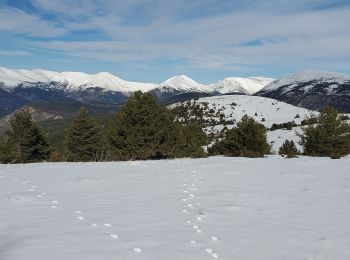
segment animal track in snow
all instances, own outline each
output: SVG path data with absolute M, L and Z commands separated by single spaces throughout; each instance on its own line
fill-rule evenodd
M 217 237 L 213 236 L 211 238 L 214 242 L 218 242 L 219 239 Z
M 133 251 L 137 253 L 142 253 L 142 249 L 140 248 L 133 248 Z
M 216 259 L 220 258 L 219 257 L 217 253 L 212 253 L 212 257 Z
M 214 252 L 214 250 L 210 248 L 207 248 L 205 251 L 210 254 L 213 254 Z

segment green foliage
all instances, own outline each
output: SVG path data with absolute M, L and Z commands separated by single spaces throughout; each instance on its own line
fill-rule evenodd
M 213 126 L 221 124 L 226 125 L 233 124 L 236 122 L 233 120 L 227 120 L 224 111 L 226 109 L 224 106 L 216 110 L 215 103 L 213 108 L 209 108 L 209 102 L 198 102 L 195 100 L 188 100 L 188 101 L 180 103 L 173 107 L 171 111 L 174 115 L 176 119 L 186 124 L 195 123 L 203 125 L 201 127 Z
M 286 140 L 283 144 L 279 149 L 279 154 L 288 158 L 296 158 L 298 154 L 299 153 L 293 140 L 289 141 L 290 140 Z
M 111 125 L 109 133 L 109 141 L 112 148 L 112 158 L 119 160 L 135 160 L 160 159 L 190 156 L 196 156 L 200 148 L 201 140 L 197 141 L 199 128 L 191 125 L 184 127 L 179 123 L 174 121 L 174 115 L 164 107 L 157 103 L 153 96 L 147 93 L 135 92 L 129 99 L 126 104 L 116 116 Z M 191 129 L 197 129 L 191 134 Z
M 252 118 L 246 115 L 244 115 L 234 128 L 226 132 L 226 137 L 212 146 L 209 150 L 210 153 L 214 155 L 219 154 L 223 154 L 229 156 L 259 157 L 263 157 L 265 153 L 266 154 L 270 153 L 270 147 L 267 141 L 266 134 L 266 130 L 264 126 L 258 123 Z
M 327 107 L 320 114 L 316 119 L 316 123 L 303 128 L 303 134 L 301 137 L 301 142 L 304 146 L 304 154 L 312 156 L 329 156 L 333 158 L 339 158 L 346 155 L 350 153 L 350 126 L 347 122 L 342 120 L 342 117 L 335 108 Z
M 182 125 L 177 123 L 178 132 L 176 148 L 176 157 L 194 157 L 198 158 L 207 156 L 201 146 L 203 146 L 207 143 L 208 139 L 207 135 L 203 132 L 201 127 L 199 123 L 194 123 L 187 125 Z
M 287 122 L 279 124 L 274 123 L 270 128 L 270 131 L 273 131 L 279 129 L 284 129 L 291 130 L 292 128 L 297 126 L 297 125 L 294 121 L 291 121 Z
M 317 123 L 317 117 L 313 115 L 309 116 L 311 117 L 305 118 L 305 119 L 301 121 L 301 125 L 303 126 L 305 125 L 309 125 Z
M 65 143 L 64 141 L 66 161 L 99 161 L 104 159 L 104 149 L 102 133 L 101 128 L 93 118 L 88 115 L 87 111 L 83 108 L 81 108 L 71 124 L 66 131 L 65 136 Z
M 3 138 L 0 141 L 0 163 L 11 163 L 13 160 L 13 150 L 7 141 Z
M 11 129 L 6 132 L 6 137 L 4 142 L 2 140 L 0 161 L 4 163 L 23 163 L 38 162 L 46 160 L 49 158 L 50 152 L 49 144 L 48 144 L 46 136 L 42 131 L 33 121 L 30 112 L 27 110 L 21 110 L 16 113 L 10 121 Z

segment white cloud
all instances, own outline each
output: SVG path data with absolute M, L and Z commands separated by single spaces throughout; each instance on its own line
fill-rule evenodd
M 122 61 L 149 60 L 163 58 L 183 60 L 193 68 L 227 68 L 239 66 L 290 63 L 311 63 L 316 60 L 331 58 L 350 59 L 350 29 L 349 24 L 350 6 L 314 11 L 311 7 L 321 7 L 331 3 L 327 0 L 265 1 L 231 1 L 226 10 L 217 11 L 216 2 L 211 0 L 175 1 L 165 0 L 161 1 L 151 0 L 146 2 L 151 8 L 143 10 L 142 5 L 137 13 L 134 9 L 140 5 L 140 1 L 133 0 L 124 2 L 107 0 L 85 1 L 72 1 L 34 0 L 35 6 L 43 12 L 54 13 L 61 24 L 55 24 L 17 10 L 0 11 L 0 18 L 8 18 L 10 22 L 0 25 L 0 31 L 4 30 L 36 36 L 52 37 L 53 41 L 43 41 L 27 42 L 24 44 L 69 55 L 117 62 Z M 80 30 L 95 30 L 106 37 L 102 41 L 96 37 L 88 40 L 60 40 L 59 35 Z M 261 45 L 244 46 L 243 42 L 254 42 L 255 40 L 265 42 Z M 133 19 L 146 20 L 143 24 L 133 21 Z M 206 9 L 206 15 L 198 15 Z
M 64 34 L 66 30 L 55 25 L 49 22 L 43 20 L 36 16 L 28 14 L 20 10 L 12 8 L 8 8 L 6 9 L 0 9 L 0 20 L 2 21 L 0 24 L 0 31 L 9 33 L 14 34 L 24 34 L 29 36 L 50 37 L 56 36 Z

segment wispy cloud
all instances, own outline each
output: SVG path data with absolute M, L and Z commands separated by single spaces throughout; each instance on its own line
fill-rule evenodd
M 25 51 L 21 51 L 5 50 L 0 50 L 0 56 L 28 56 L 33 55 L 29 52 Z
M 0 31 L 5 31 L 10 34 L 24 34 L 35 39 L 24 39 L 21 47 L 34 47 L 37 51 L 43 50 L 86 59 L 95 59 L 113 62 L 140 62 L 161 59 L 178 60 L 185 61 L 187 68 L 224 69 L 252 66 L 277 66 L 282 63 L 289 63 L 299 64 L 299 67 L 317 65 L 316 60 L 337 59 L 350 58 L 350 27 L 348 26 L 350 14 L 350 4 L 345 1 L 336 0 L 256 1 L 179 0 L 175 2 L 170 0 L 141 2 L 135 0 L 120 2 L 109 0 L 83 1 L 73 1 L 33 0 L 31 10 L 20 10 L 16 7 L 5 6 L 0 12 L 0 19 L 10 21 L 0 25 Z M 77 36 L 85 31 L 96 31 L 95 37 L 80 40 Z M 344 67 L 344 63 L 339 61 L 339 66 Z

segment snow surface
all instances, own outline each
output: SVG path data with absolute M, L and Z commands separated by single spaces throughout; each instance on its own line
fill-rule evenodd
M 138 162 L 84 163 L 51 163 L 20 165 L 0 165 L 0 260 L 72 259 L 97 260 L 111 259 L 130 260 L 138 259 L 159 260 L 247 259 L 252 260 L 324 260 L 329 259 L 350 260 L 350 177 L 350 157 L 337 160 L 303 157 L 296 159 L 284 159 L 278 156 L 257 159 L 213 157 L 204 159 L 188 159 Z
M 295 74 L 276 80 L 269 84 L 261 91 L 266 92 L 272 91 L 283 86 L 288 86 L 289 89 L 299 85 L 299 83 L 312 81 L 319 82 L 335 83 L 342 84 L 350 81 L 350 75 L 338 73 L 322 71 L 315 70 L 311 70 L 307 69 L 309 70 L 304 70 Z
M 301 127 L 293 127 L 292 130 L 283 129 L 279 129 L 272 131 L 267 131 L 267 137 L 268 141 L 271 145 L 271 152 L 275 154 L 278 154 L 279 149 L 283 144 L 286 140 L 293 140 L 297 148 L 300 152 L 303 152 L 303 147 L 298 143 L 301 141 L 299 136 L 297 135 L 303 133 L 303 131 Z

